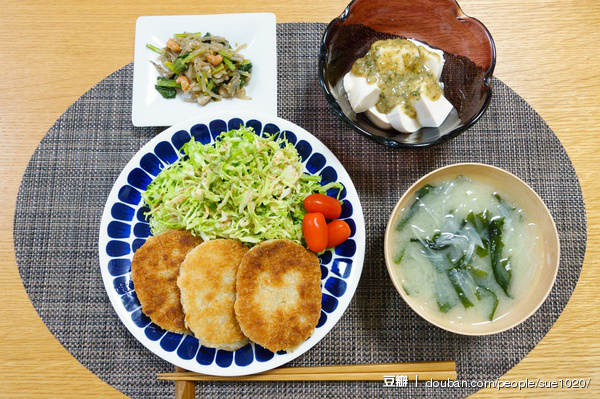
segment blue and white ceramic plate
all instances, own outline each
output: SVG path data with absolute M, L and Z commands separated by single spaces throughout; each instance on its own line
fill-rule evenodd
M 195 118 L 169 128 L 152 139 L 131 159 L 119 176 L 107 200 L 102 219 L 99 238 L 99 256 L 102 275 L 109 298 L 119 317 L 136 339 L 152 352 L 171 363 L 191 371 L 220 376 L 236 376 L 262 372 L 282 365 L 298 357 L 318 343 L 334 326 L 347 308 L 354 294 L 362 271 L 365 248 L 365 234 L 363 213 L 356 190 L 347 172 L 334 155 L 314 136 L 298 126 L 282 119 L 270 115 L 241 112 L 228 112 Z M 284 132 L 288 140 L 295 145 L 304 163 L 307 173 L 321 175 L 323 184 L 333 181 L 340 181 L 345 187 L 340 196 L 343 200 L 342 217 L 351 227 L 352 235 L 346 242 L 320 255 L 322 278 L 322 310 L 320 319 L 312 336 L 292 353 L 274 353 L 252 343 L 234 352 L 203 347 L 193 336 L 164 331 L 143 314 L 131 278 L 131 262 L 133 254 L 145 241 L 151 232 L 143 213 L 147 210 L 141 199 L 141 194 L 162 169 L 179 158 L 181 146 L 192 138 L 203 143 L 212 143 L 221 132 L 237 128 L 242 124 L 253 127 L 257 134 Z M 337 188 L 328 194 L 337 195 Z

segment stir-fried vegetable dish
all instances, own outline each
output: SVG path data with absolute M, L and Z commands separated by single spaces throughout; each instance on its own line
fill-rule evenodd
M 159 54 L 158 62 L 153 62 L 160 74 L 155 85 L 156 90 L 165 98 L 176 98 L 178 88 L 190 96 L 184 101 L 196 102 L 202 106 L 212 101 L 219 101 L 225 98 L 231 98 L 250 99 L 246 94 L 245 88 L 251 79 L 252 63 L 239 52 L 245 45 L 234 49 L 225 37 L 198 33 L 180 33 L 167 40 L 165 48 L 159 48 L 151 44 L 145 46 Z

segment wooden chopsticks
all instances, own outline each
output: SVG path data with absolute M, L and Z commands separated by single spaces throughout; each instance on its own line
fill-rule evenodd
M 172 373 L 164 373 L 158 374 L 158 380 L 191 381 L 379 381 L 383 382 L 385 377 L 407 376 L 408 380 L 414 381 L 418 376 L 418 380 L 456 380 L 456 366 L 454 361 L 440 361 L 438 362 L 426 362 L 354 365 L 323 366 L 315 367 L 302 367 L 280 368 L 257 374 L 232 377 L 213 376 L 193 372 L 179 371 Z
M 188 381 L 175 381 L 175 399 L 195 399 L 195 383 Z M 187 373 L 187 370 L 176 366 L 175 368 L 176 372 Z

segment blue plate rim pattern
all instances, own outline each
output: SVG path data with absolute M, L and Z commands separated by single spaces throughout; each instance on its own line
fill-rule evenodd
M 99 239 L 99 259 L 102 278 L 111 303 L 121 321 L 135 338 L 149 350 L 166 361 L 191 371 L 220 376 L 240 376 L 266 371 L 282 365 L 298 357 L 316 345 L 337 323 L 349 305 L 357 287 L 362 270 L 365 250 L 365 236 L 364 218 L 358 194 L 347 172 L 334 154 L 313 135 L 293 123 L 271 115 L 244 111 L 228 111 L 197 116 L 170 127 L 154 137 L 135 154 L 123 169 L 116 181 L 108 197 L 101 221 Z M 170 144 L 178 158 L 183 130 L 191 137 L 193 127 L 197 126 L 206 134 L 207 128 L 212 144 L 218 130 L 223 128 L 223 121 L 227 130 L 240 121 L 247 123 L 252 121 L 255 126 L 277 128 L 283 132 L 291 132 L 296 144 L 302 141 L 304 151 L 308 151 L 303 160 L 305 166 L 313 154 L 322 154 L 325 159 L 325 164 L 320 156 L 315 158 L 314 173 L 323 175 L 325 179 L 334 179 L 345 184 L 344 199 L 347 203 L 341 218 L 350 218 L 353 224 L 353 234 L 347 245 L 328 251 L 321 256 L 323 304 L 322 317 L 312 336 L 293 352 L 272 354 L 255 344 L 238 352 L 212 351 L 194 343 L 195 339 L 181 334 L 172 334 L 162 331 L 141 314 L 141 309 L 127 271 L 127 264 L 136 249 L 144 242 L 147 229 L 140 218 L 142 203 L 138 198 L 148 180 L 154 178 L 156 162 L 167 164 L 155 151 L 157 145 L 165 142 Z M 133 320 L 133 316 L 138 317 L 137 323 Z M 257 354 L 264 357 L 258 360 Z M 143 181 L 135 180 L 141 177 Z

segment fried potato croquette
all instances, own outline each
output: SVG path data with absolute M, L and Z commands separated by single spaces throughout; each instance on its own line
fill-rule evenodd
M 236 295 L 236 277 L 241 260 L 249 249 L 237 240 L 217 239 L 204 242 L 189 253 L 181 266 L 180 273 L 177 283 L 181 292 L 181 299 L 185 315 L 185 321 L 187 326 L 203 346 L 233 351 L 239 349 L 249 342 L 241 330 L 234 313 L 234 306 Z
M 321 276 L 319 259 L 316 255 L 295 242 L 283 239 L 266 241 L 255 246 L 242 258 L 237 277 L 237 298 L 235 304 L 235 313 L 244 334 L 254 342 L 274 352 L 282 350 L 291 351 L 297 348 L 312 334 L 320 316 L 321 306 Z
M 143 246 L 134 253 L 132 263 L 132 278 L 136 294 L 142 306 L 142 311 L 156 324 L 166 330 L 179 333 L 191 333 L 185 326 L 183 309 L 180 300 L 180 293 L 177 283 L 180 266 L 189 251 L 203 242 L 201 238 L 193 236 L 190 232 L 181 230 L 170 230 L 147 239 Z

